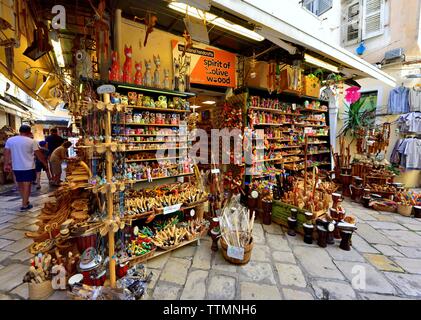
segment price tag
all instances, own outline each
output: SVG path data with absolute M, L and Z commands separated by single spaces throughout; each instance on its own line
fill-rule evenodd
M 116 91 L 115 86 L 111 85 L 102 85 L 97 88 L 97 92 L 98 94 L 113 93 Z
M 232 258 L 240 260 L 243 260 L 244 258 L 244 248 L 228 245 L 227 251 L 227 255 Z
M 181 204 L 171 205 L 173 206 L 168 206 L 163 208 L 163 213 L 164 215 L 168 214 L 173 213 L 180 210 L 182 204 L 180 203 Z
M 216 168 L 218 169 L 212 169 L 211 172 L 212 174 L 216 174 L 220 173 L 220 169 Z

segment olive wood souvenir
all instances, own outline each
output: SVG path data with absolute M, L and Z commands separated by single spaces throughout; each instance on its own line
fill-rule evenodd
M 328 233 L 325 227 L 321 226 L 322 225 L 317 225 L 318 239 L 317 243 L 319 247 L 326 248 L 327 246 L 327 233 Z

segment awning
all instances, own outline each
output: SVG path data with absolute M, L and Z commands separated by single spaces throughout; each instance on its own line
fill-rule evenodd
M 4 112 L 12 114 L 18 116 L 22 118 L 26 118 L 31 119 L 33 118 L 31 114 L 31 113 L 16 105 L 4 100 L 1 96 L 0 99 L 0 110 L 4 111 Z
M 388 85 L 394 87 L 396 86 L 396 80 L 392 77 L 379 69 L 343 48 L 327 41 L 319 38 L 299 28 L 298 23 L 303 23 L 299 18 L 296 25 L 295 25 L 260 9 L 249 2 L 257 2 L 253 0 L 246 1 L 232 0 L 213 0 L 211 4 L 219 7 L 250 22 L 262 27 L 260 33 L 268 39 L 276 44 L 280 41 L 285 40 L 300 45 L 325 57 L 330 59 L 335 62 L 344 67 L 344 73 L 351 74 L 358 78 L 367 77 L 371 77 L 383 82 Z M 279 16 L 283 13 L 276 13 Z M 285 7 L 286 12 L 289 7 Z

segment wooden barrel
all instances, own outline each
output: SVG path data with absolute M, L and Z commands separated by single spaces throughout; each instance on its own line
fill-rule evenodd
M 229 257 L 227 253 L 228 247 L 228 246 L 224 239 L 221 236 L 221 241 L 222 253 L 225 260 L 233 264 L 240 265 L 247 264 L 249 261 L 251 257 L 251 253 L 253 248 L 253 238 L 251 238 L 251 240 L 249 244 L 245 246 L 244 251 L 244 258 L 241 260 Z

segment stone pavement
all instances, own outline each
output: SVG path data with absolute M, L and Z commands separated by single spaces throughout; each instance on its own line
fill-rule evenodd
M 224 260 L 220 251 L 215 253 L 210 250 L 211 242 L 209 238 L 202 239 L 200 246 L 190 245 L 149 261 L 146 265 L 154 273 L 146 294 L 145 299 L 211 299 L 215 300 L 236 299 L 286 299 L 291 300 L 338 299 L 421 299 L 421 219 L 408 218 L 396 214 L 365 209 L 361 205 L 345 201 L 344 206 L 347 211 L 358 218 L 358 231 L 353 237 L 353 249 L 349 253 L 338 248 L 338 244 L 329 246 L 325 249 L 319 248 L 316 244 L 308 245 L 304 243 L 301 236 L 291 237 L 279 226 L 274 224 L 267 226 L 256 222 L 254 232 L 255 243 L 250 262 L 244 266 L 231 265 Z M 28 295 L 26 284 L 22 284 L 22 279 L 27 270 L 31 256 L 26 249 L 32 242 L 23 235 L 26 230 L 36 230 L 36 217 L 40 209 L 48 199 L 49 188 L 45 186 L 31 199 L 35 207 L 28 213 L 19 213 L 19 194 L 11 192 L 0 195 L 0 299 L 26 299 Z M 57 292 L 49 299 L 65 299 L 67 295 L 63 292 Z

